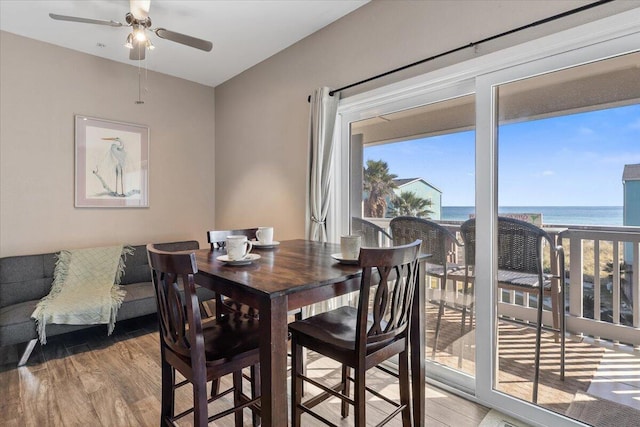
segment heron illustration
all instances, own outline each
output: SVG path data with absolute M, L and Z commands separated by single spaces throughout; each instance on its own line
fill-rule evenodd
M 108 138 L 101 138 L 102 140 L 113 141 L 109 150 L 105 155 L 108 159 L 108 165 L 114 168 L 115 174 L 115 187 L 112 193 L 116 196 L 123 197 L 127 196 L 124 190 L 124 184 L 123 180 L 127 154 L 125 150 L 124 142 L 119 137 L 112 137 Z M 105 189 L 110 190 L 108 186 L 101 177 L 98 172 L 98 165 L 94 173 L 102 182 Z M 120 191 L 118 191 L 118 182 L 119 186 Z

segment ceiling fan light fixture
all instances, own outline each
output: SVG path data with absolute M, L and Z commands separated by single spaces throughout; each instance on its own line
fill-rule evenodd
M 155 49 L 147 34 L 146 29 L 154 33 L 157 37 L 207 52 L 211 51 L 213 47 L 212 42 L 162 28 L 153 28 L 151 19 L 148 14 L 150 5 L 150 0 L 130 0 L 130 11 L 125 14 L 125 24 L 112 20 L 105 20 L 84 18 L 73 16 L 61 15 L 50 13 L 49 16 L 55 20 L 67 21 L 85 23 L 116 27 L 130 27 L 130 31 L 127 37 L 124 46 L 130 50 L 129 59 L 139 61 L 145 59 L 145 51 Z
M 124 46 L 129 49 L 133 49 L 133 35 L 130 33 L 127 37 L 126 42 Z
M 139 26 L 135 26 L 133 32 L 134 36 L 136 40 L 140 42 L 144 42 L 148 40 L 144 28 Z

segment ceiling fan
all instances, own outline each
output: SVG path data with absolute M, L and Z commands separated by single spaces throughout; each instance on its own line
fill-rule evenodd
M 148 16 L 150 5 L 150 0 L 130 0 L 130 11 L 125 16 L 126 25 L 118 21 L 91 19 L 50 13 L 49 15 L 52 19 L 66 21 L 103 25 L 115 27 L 129 26 L 133 30 L 127 37 L 125 46 L 130 49 L 129 59 L 133 60 L 143 60 L 147 49 L 153 50 L 155 48 L 149 39 L 146 30 L 153 32 L 159 37 L 165 39 L 208 52 L 212 50 L 212 42 L 161 28 L 152 28 L 151 18 Z

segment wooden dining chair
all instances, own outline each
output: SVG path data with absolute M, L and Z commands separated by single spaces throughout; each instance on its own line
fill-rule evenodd
M 255 415 L 259 413 L 259 397 L 248 397 L 242 391 L 242 369 L 259 365 L 259 334 L 258 321 L 249 317 L 228 316 L 203 322 L 197 297 L 194 275 L 198 270 L 194 253 L 175 253 L 162 251 L 149 244 L 147 250 L 157 302 L 160 332 L 161 373 L 162 377 L 161 426 L 172 425 L 177 420 L 193 412 L 195 427 L 207 426 L 209 422 L 235 413 L 235 427 L 243 426 L 243 408 L 250 408 Z M 175 389 L 191 383 L 193 391 L 193 408 L 175 415 Z M 209 417 L 207 404 L 233 392 L 234 407 Z M 227 374 L 232 374 L 234 386 L 222 393 L 213 393 L 210 399 L 207 393 L 207 381 L 217 381 Z M 184 377 L 184 381 L 176 383 L 176 370 Z M 254 427 L 259 419 L 254 416 Z
M 459 270 L 461 266 L 451 261 L 456 259 L 456 246 L 461 246 L 453 233 L 443 226 L 435 222 L 422 218 L 407 216 L 397 216 L 390 221 L 390 227 L 393 239 L 395 245 L 407 244 L 417 239 L 422 240 L 421 253 L 431 255 L 426 264 L 425 271 L 426 275 L 437 278 L 440 283 L 440 297 L 438 301 L 438 312 L 432 349 L 432 357 L 435 357 L 438 346 L 438 341 L 440 334 L 441 322 L 445 307 L 446 299 L 446 285 L 452 273 Z M 455 308 L 455 304 L 449 306 Z
M 228 297 L 220 295 L 216 295 L 216 316 L 226 314 L 247 316 L 258 319 L 258 310 L 245 304 L 242 304 Z M 224 249 L 226 245 L 226 240 L 227 236 L 236 235 L 242 235 L 246 236 L 248 240 L 254 240 L 256 237 L 257 228 L 249 228 L 245 229 L 223 230 L 211 230 L 207 232 L 207 239 L 212 251 L 218 249 Z
M 362 275 L 358 307 L 346 306 L 291 323 L 288 328 L 291 334 L 293 355 L 291 380 L 292 412 L 292 426 L 301 426 L 301 414 L 307 413 L 326 424 L 336 425 L 312 410 L 313 406 L 333 396 L 342 399 L 342 417 L 348 416 L 348 404 L 354 405 L 355 425 L 359 427 L 366 425 L 365 403 L 365 390 L 396 407 L 382 424 L 387 422 L 401 412 L 404 427 L 411 424 L 410 391 L 408 364 L 409 335 L 412 304 L 418 278 L 418 257 L 421 241 L 417 240 L 411 244 L 388 248 L 361 248 L 358 264 L 362 267 Z M 366 386 L 365 378 L 366 371 L 395 356 L 399 354 L 399 370 L 400 404 Z M 305 375 L 302 368 L 301 354 L 304 347 L 342 363 L 342 377 L 339 384 L 329 387 Z M 324 393 L 302 402 L 301 388 L 304 381 L 319 387 Z M 354 397 L 350 398 L 350 381 L 354 382 Z M 354 378 L 350 378 L 350 369 L 354 368 Z
M 259 320 L 259 310 L 246 304 L 241 303 L 229 297 L 222 295 L 216 295 L 216 316 L 222 316 L 226 315 L 237 316 L 244 316 Z M 258 228 L 248 228 L 246 229 L 220 230 L 211 230 L 207 232 L 207 239 L 212 251 L 225 248 L 227 236 L 234 235 L 246 235 L 248 240 L 255 240 Z M 303 319 L 304 311 L 303 307 L 288 312 L 288 316 L 293 316 L 295 320 Z M 256 379 L 259 378 L 259 372 L 256 367 L 251 369 L 251 377 Z M 218 390 L 218 384 L 214 383 L 216 393 Z M 306 361 L 306 352 L 304 352 L 303 357 Z M 258 392 L 252 390 L 252 395 Z M 259 383 L 253 382 L 257 385 Z
M 542 318 L 545 295 L 551 295 L 551 307 L 559 319 L 559 325 L 556 329 L 560 335 L 561 354 L 560 361 L 560 378 L 564 381 L 565 367 L 565 337 L 566 333 L 564 304 L 565 298 L 565 263 L 563 247 L 555 245 L 547 232 L 532 224 L 516 219 L 498 216 L 498 262 L 497 287 L 501 289 L 514 290 L 529 293 L 533 293 L 537 296 L 536 339 L 532 401 L 537 403 L 540 365 Z M 470 268 L 475 266 L 476 230 L 476 219 L 470 219 L 461 224 L 461 234 L 465 245 L 466 281 L 474 279 L 470 277 Z M 555 276 L 544 272 L 543 251 L 545 241 L 547 242 L 551 262 L 559 262 L 559 275 Z M 552 288 L 559 285 L 559 289 Z M 463 312 L 463 326 L 465 321 Z M 559 301 L 556 297 L 559 293 Z
M 238 302 L 228 297 L 216 295 L 216 313 L 238 315 L 249 316 L 257 319 L 259 316 L 258 309 Z M 254 240 L 256 237 L 257 228 L 249 228 L 247 229 L 223 230 L 212 230 L 207 232 L 207 238 L 212 250 L 225 248 L 227 236 L 234 235 L 246 235 L 248 240 Z M 301 319 L 302 313 L 302 309 L 290 311 L 288 315 L 294 315 L 297 320 Z

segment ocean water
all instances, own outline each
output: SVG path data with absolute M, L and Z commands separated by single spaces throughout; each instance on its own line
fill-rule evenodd
M 587 207 L 581 206 L 525 206 L 513 207 L 499 207 L 499 213 L 541 213 L 543 216 L 542 224 L 575 225 L 588 225 L 623 226 L 623 207 L 619 206 L 591 206 Z M 457 221 L 464 221 L 470 218 L 470 215 L 475 212 L 475 207 L 452 207 L 442 206 L 442 220 Z

